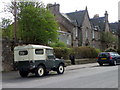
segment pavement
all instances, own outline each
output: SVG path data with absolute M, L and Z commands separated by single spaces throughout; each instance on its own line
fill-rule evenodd
M 87 68 L 98 66 L 98 63 L 90 63 L 88 64 L 83 64 L 75 65 L 71 65 L 66 67 L 66 70 L 74 70 L 78 69 Z

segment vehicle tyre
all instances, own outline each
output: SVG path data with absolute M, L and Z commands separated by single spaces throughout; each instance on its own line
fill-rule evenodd
M 113 62 L 114 67 L 115 66 L 116 66 L 117 63 L 115 59 Z
M 41 65 L 39 67 L 38 65 L 38 69 L 37 67 L 35 74 L 36 74 L 36 76 L 40 77 L 44 76 L 45 72 L 45 67 Z
M 62 64 L 60 64 L 57 69 L 57 73 L 59 74 L 63 74 L 64 72 L 64 65 Z
M 103 66 L 103 63 L 99 63 L 100 66 Z
M 23 77 L 27 77 L 29 73 L 26 71 L 19 71 L 20 76 Z

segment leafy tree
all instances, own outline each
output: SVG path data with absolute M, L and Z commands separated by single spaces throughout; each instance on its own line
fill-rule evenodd
M 2 34 L 3 38 L 7 38 L 12 39 L 13 37 L 13 30 L 12 32 L 13 28 L 13 24 L 12 26 L 11 23 L 12 21 L 10 19 L 2 18 L 2 25 L 1 26 L 2 30 Z
M 30 2 L 21 2 L 19 3 L 19 7 L 20 13 L 18 15 L 18 27 L 19 25 L 18 30 L 19 28 L 18 32 L 18 36 L 20 37 L 19 39 L 23 40 L 23 41 L 28 43 L 43 44 L 48 44 L 49 41 L 53 42 L 57 40 L 57 33 L 58 27 L 54 17 L 47 9 L 45 9 L 44 5 L 42 3 Z
M 10 25 L 12 21 L 10 19 L 2 18 L 2 23 L 1 28 L 6 28 Z
M 54 16 L 49 10 L 47 10 L 42 2 L 28 2 L 24 1 L 22 2 L 18 1 L 17 1 L 15 6 L 15 3 L 13 2 L 11 2 L 11 4 L 8 9 L 8 11 L 12 13 L 14 17 L 14 7 L 16 6 L 17 12 L 16 14 L 17 18 L 17 30 L 16 35 L 17 33 L 17 39 L 19 39 L 23 41 L 25 43 L 42 44 L 48 44 L 48 42 L 53 42 L 57 40 L 57 34 L 58 26 Z M 11 38 L 13 38 L 14 23 L 10 25 L 6 24 L 9 22 L 5 20 L 3 20 L 4 22 L 3 26 L 6 25 L 6 28 L 2 31 L 4 32 L 3 36 L 7 36 Z
M 111 46 L 113 44 L 118 43 L 118 40 L 116 35 L 114 35 L 110 32 L 101 32 L 101 34 L 100 38 L 101 42 L 105 43 L 109 46 Z

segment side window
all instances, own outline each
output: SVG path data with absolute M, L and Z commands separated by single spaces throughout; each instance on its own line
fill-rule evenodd
M 26 50 L 22 50 L 24 51 L 19 51 L 19 55 L 21 56 L 29 54 L 28 53 L 28 51 Z
M 44 54 L 44 50 L 42 49 L 35 49 L 35 54 Z
M 48 55 L 53 54 L 53 49 L 46 49 L 46 54 Z

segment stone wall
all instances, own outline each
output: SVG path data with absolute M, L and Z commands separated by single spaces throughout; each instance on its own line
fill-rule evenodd
M 9 71 L 13 70 L 13 52 L 11 48 L 11 44 L 13 44 L 9 41 L 11 40 L 6 39 L 2 39 L 2 71 Z
M 97 62 L 95 58 L 89 58 L 91 59 L 87 58 L 85 59 L 75 59 L 75 63 L 76 65 L 79 64 L 83 64 L 92 63 L 96 63 Z M 65 60 L 65 64 L 66 66 L 71 65 L 71 61 L 69 60 Z

